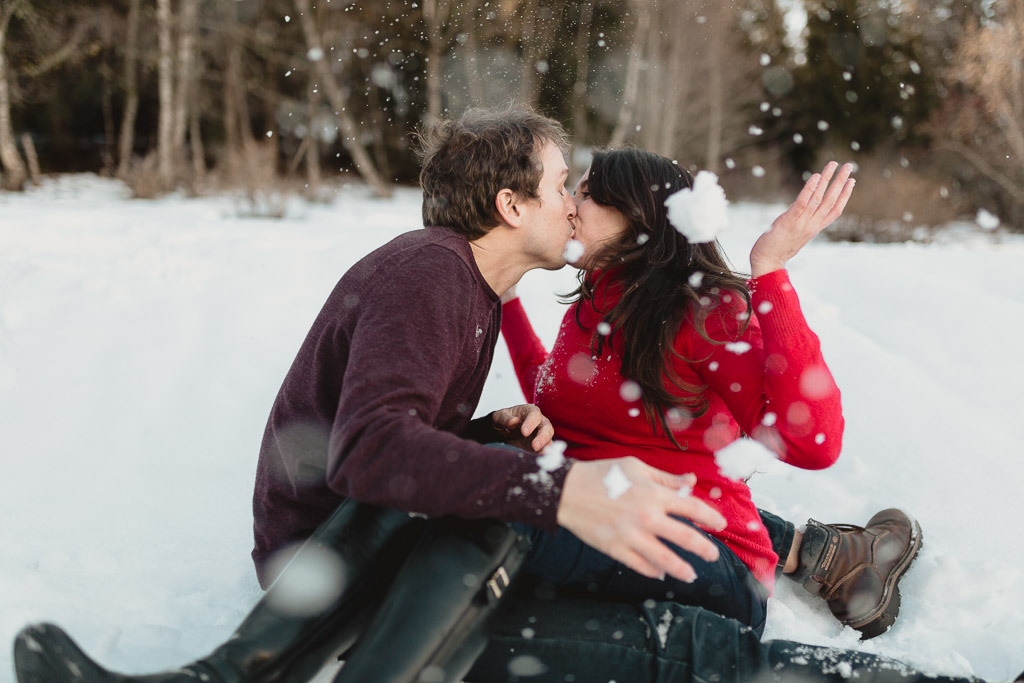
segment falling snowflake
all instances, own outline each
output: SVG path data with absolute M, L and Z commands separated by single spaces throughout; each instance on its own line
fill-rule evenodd
M 616 500 L 627 492 L 633 485 L 618 464 L 613 464 L 601 481 L 607 489 L 609 499 Z

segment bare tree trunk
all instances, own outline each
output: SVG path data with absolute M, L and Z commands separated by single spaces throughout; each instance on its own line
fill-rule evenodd
M 589 47 L 594 3 L 589 1 L 582 4 L 577 22 L 577 30 L 575 47 L 576 69 L 575 80 L 572 93 L 573 134 L 574 148 L 588 144 L 587 127 L 588 99 L 587 95 L 589 68 Z M 582 171 L 576 163 L 576 154 L 572 153 L 570 160 L 570 182 L 574 182 Z
M 669 52 L 668 63 L 669 73 L 673 74 L 672 83 L 675 97 L 670 98 L 666 104 L 663 115 L 660 119 L 657 141 L 654 147 L 655 151 L 663 155 L 673 157 L 678 153 L 677 146 L 677 131 L 681 108 L 680 101 L 688 99 L 690 95 L 689 88 L 692 81 L 692 75 L 687 63 L 685 52 L 687 41 L 678 38 L 672 42 Z
M 426 51 L 426 60 L 427 120 L 432 121 L 439 119 L 442 113 L 441 73 L 444 50 L 447 43 L 444 26 L 449 17 L 450 7 L 447 0 L 423 0 L 423 16 L 425 25 L 427 42 Z
M 673 100 L 675 74 L 670 78 L 666 78 L 666 65 L 662 57 L 664 49 L 665 24 L 672 19 L 665 16 L 664 8 L 656 7 L 646 35 L 641 38 L 645 47 L 643 62 L 646 66 L 641 76 L 636 105 L 632 121 L 635 133 L 631 140 L 645 149 L 660 152 L 656 147 L 660 125 L 664 112 Z M 673 35 L 673 42 L 683 42 L 684 38 Z M 677 7 L 673 6 L 670 12 L 678 11 Z
M 198 192 L 205 178 L 206 169 L 205 160 L 205 148 L 202 138 L 199 112 L 193 98 L 189 114 L 190 126 L 189 137 L 193 176 L 192 183 L 194 191 Z
M 724 28 L 725 18 L 719 8 L 711 10 L 711 16 L 709 22 L 709 37 L 706 55 L 709 75 L 708 88 L 709 105 L 707 147 L 704 168 L 714 173 L 719 173 L 722 148 L 724 121 L 724 92 L 722 68 L 723 50 L 722 44 L 727 38 Z
M 307 106 L 308 110 L 308 116 L 307 135 L 304 141 L 306 145 L 305 155 L 305 165 L 308 188 L 311 193 L 315 193 L 319 188 L 321 181 L 319 134 L 316 126 L 316 122 L 319 115 L 319 99 L 310 87 Z
M 157 156 L 158 160 L 158 174 L 161 181 L 165 186 L 170 186 L 173 180 L 174 105 L 174 83 L 172 41 L 172 15 L 171 0 L 157 0 L 158 47 L 159 51 L 158 64 L 158 84 L 159 100 Z
M 27 133 L 21 136 L 22 147 L 24 151 L 28 166 L 29 174 L 32 183 L 37 186 L 41 184 L 41 171 L 37 153 L 31 136 Z
M 178 27 L 177 74 L 174 92 L 174 112 L 172 142 L 177 166 L 182 169 L 186 153 L 185 141 L 189 126 L 190 102 L 195 96 L 196 47 L 198 27 L 198 0 L 179 0 L 180 16 Z
M 205 171 L 200 127 L 195 115 L 195 104 L 197 73 L 197 63 L 196 48 L 198 29 L 198 0 L 179 0 L 180 18 L 178 25 L 177 75 L 174 90 L 173 122 L 171 135 L 175 173 L 184 173 L 188 151 L 186 144 L 186 133 L 191 146 L 192 176 L 191 186 L 193 191 L 197 191 L 199 182 Z
M 19 190 L 23 188 L 27 175 L 26 168 L 18 151 L 12 127 L 9 76 L 6 59 L 6 35 L 9 24 L 15 10 L 20 3 L 18 0 L 11 2 L 0 2 L 0 166 L 4 168 L 3 183 L 4 189 Z
M 330 69 L 328 60 L 322 58 L 315 60 L 314 64 L 330 104 L 339 120 L 343 144 L 353 159 L 360 174 L 379 197 L 390 197 L 392 192 L 390 185 L 379 173 L 375 164 L 360 141 L 360 131 L 348 110 L 345 96 Z M 308 49 L 319 55 L 325 54 L 311 12 L 309 0 L 294 0 Z
M 101 66 L 102 85 L 101 104 L 104 132 L 104 141 L 102 154 L 103 164 L 102 174 L 108 176 L 114 173 L 115 159 L 114 155 L 115 141 L 115 128 L 113 110 L 113 94 L 114 70 L 110 62 L 112 39 L 113 11 L 109 8 L 104 8 L 100 17 L 99 26 L 103 48 L 103 54 Z
M 251 126 L 251 119 L 247 99 L 247 93 L 243 70 L 243 38 L 242 29 L 239 25 L 235 3 L 222 3 L 228 28 L 229 42 L 227 52 L 225 79 L 223 91 L 223 123 L 225 131 L 225 146 L 229 153 L 242 149 L 248 149 L 254 142 Z
M 125 50 L 124 87 L 126 94 L 125 110 L 122 120 L 119 141 L 117 177 L 124 179 L 128 174 L 133 153 L 135 134 L 135 122 L 138 110 L 139 98 L 137 76 L 140 0 L 130 0 L 128 12 Z
M 650 10 L 645 0 L 632 0 L 630 4 L 631 12 L 636 18 L 636 25 L 631 47 L 626 77 L 618 119 L 609 142 L 609 146 L 613 147 L 621 145 L 625 141 L 632 123 L 637 97 L 641 62 L 643 57 L 643 44 L 648 32 L 650 21 Z
M 477 0 L 468 0 L 462 4 L 463 12 L 462 27 L 466 39 L 464 44 L 467 55 L 462 61 L 468 86 L 470 100 L 474 105 L 479 105 L 484 97 L 481 76 L 482 63 L 480 61 L 480 54 L 478 28 L 476 21 Z
M 537 19 L 540 4 L 539 0 L 529 0 L 521 4 L 522 17 L 521 18 L 520 39 L 523 45 L 523 53 L 520 60 L 521 64 L 519 83 L 518 101 L 533 105 L 537 98 L 537 70 L 536 66 L 540 51 L 538 47 L 543 38 L 536 29 Z

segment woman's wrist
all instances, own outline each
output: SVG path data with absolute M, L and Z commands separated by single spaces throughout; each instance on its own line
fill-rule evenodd
M 751 261 L 751 278 L 757 278 L 775 271 L 784 270 L 786 266 L 786 261 L 765 261 L 759 260 L 757 261 Z

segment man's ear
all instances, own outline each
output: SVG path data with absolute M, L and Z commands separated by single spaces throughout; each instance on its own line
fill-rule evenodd
M 496 211 L 500 219 L 511 226 L 518 227 L 522 222 L 522 215 L 518 204 L 519 200 L 515 192 L 505 187 L 497 193 L 495 200 Z

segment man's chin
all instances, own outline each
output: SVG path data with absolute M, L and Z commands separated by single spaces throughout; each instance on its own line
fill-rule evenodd
M 550 263 L 539 266 L 542 269 L 552 271 L 556 271 L 561 269 L 567 265 L 571 265 L 563 258 L 560 258 Z

